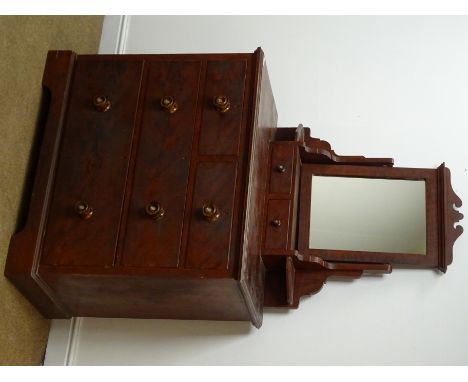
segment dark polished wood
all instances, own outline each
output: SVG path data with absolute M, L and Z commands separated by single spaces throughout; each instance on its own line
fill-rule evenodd
M 328 142 L 310 136 L 310 129 L 299 128 L 296 132 L 295 140 L 298 142 L 301 158 L 304 163 L 328 164 L 343 165 L 381 166 L 393 166 L 394 161 L 393 158 L 367 158 L 363 156 L 342 156 L 335 153 Z
M 201 277 L 165 277 L 152 275 L 114 274 L 106 279 L 101 275 L 78 273 L 69 274 L 58 272 L 54 269 L 44 274 L 44 279 L 57 293 L 60 299 L 66 301 L 71 312 L 76 316 L 135 318 L 150 318 L 211 320 L 250 321 L 250 315 L 236 280 L 229 278 L 212 278 L 208 280 Z
M 25 225 L 16 233 L 11 238 L 5 269 L 5 275 L 46 318 L 68 318 L 72 316 L 66 304 L 62 303 L 56 294 L 40 277 L 37 273 L 41 252 L 41 240 L 46 222 L 47 213 L 50 204 L 53 182 L 66 111 L 66 105 L 70 90 L 76 57 L 75 53 L 68 51 L 52 51 L 48 53 L 42 83 L 43 89 L 50 97 L 45 124 L 38 127 L 42 136 L 40 150 L 34 177 L 33 189 L 29 203 Z
M 78 58 L 76 63 L 58 165 L 43 247 L 41 263 L 53 265 L 96 265 L 108 267 L 113 265 L 121 215 L 128 164 L 132 139 L 142 71 L 142 63 L 121 61 L 117 64 L 96 60 L 83 62 Z M 93 95 L 97 93 L 105 93 L 113 105 L 112 109 L 104 113 L 97 111 L 93 106 Z M 85 220 L 77 218 L 74 209 L 75 203 L 81 199 L 93 207 L 93 216 Z
M 403 265 L 412 265 L 431 268 L 437 268 L 439 263 L 438 254 L 438 227 L 437 200 L 438 196 L 437 177 L 437 170 L 430 169 L 403 168 L 368 166 L 341 166 L 325 165 L 303 164 L 301 183 L 301 204 L 299 228 L 299 237 L 298 248 L 301 253 L 320 257 L 326 260 L 341 261 L 389 263 Z M 353 251 L 326 249 L 309 249 L 310 206 L 313 175 L 348 177 L 377 178 L 412 180 L 424 180 L 426 187 L 426 255 L 399 253 L 390 253 L 363 251 Z
M 300 161 L 300 175 L 299 200 L 293 198 L 292 192 L 286 193 L 290 186 L 278 186 L 282 180 L 277 179 L 287 171 L 287 166 L 278 168 L 279 162 L 287 163 L 286 150 L 282 148 L 283 158 L 277 159 L 280 155 L 274 151 L 270 163 L 270 192 L 267 203 L 269 213 L 265 222 L 267 234 L 264 239 L 263 259 L 266 269 L 264 306 L 297 308 L 301 296 L 317 293 L 330 276 L 348 277 L 356 278 L 367 272 L 390 273 L 393 264 L 421 268 L 437 268 L 443 272 L 452 261 L 452 249 L 454 241 L 463 231 L 462 226 L 453 225 L 464 217 L 453 206 L 460 207 L 462 202 L 453 191 L 450 185 L 450 173 L 444 164 L 437 169 L 394 168 L 392 158 L 367 158 L 360 156 L 342 156 L 335 153 L 328 142 L 310 136 L 310 130 L 301 126 L 297 128 L 285 128 L 277 130 L 275 136 L 276 143 L 271 144 L 272 150 L 276 150 L 283 145 L 295 142 L 299 151 Z M 310 249 L 309 242 L 311 192 L 313 175 L 393 179 L 424 180 L 426 185 L 426 255 L 337 250 Z M 277 219 L 283 221 L 277 217 L 284 208 L 275 199 L 294 200 L 293 206 L 298 207 L 297 228 L 290 226 L 288 235 L 281 231 L 283 225 L 271 224 Z M 292 246 L 284 247 L 285 234 L 297 239 Z M 270 193 L 277 190 L 281 191 L 275 195 Z M 293 207 L 290 215 L 295 214 Z M 298 174 L 295 182 L 299 181 Z
M 438 268 L 441 272 L 446 272 L 447 266 L 451 264 L 453 260 L 453 246 L 455 241 L 463 232 L 463 227 L 459 225 L 455 226 L 456 223 L 463 219 L 463 215 L 453 207 L 461 208 L 462 204 L 461 199 L 456 195 L 451 186 L 450 175 L 450 170 L 443 164 L 437 168 L 438 188 L 438 221 L 439 225 L 438 234 L 439 251 Z
M 315 293 L 320 291 L 327 279 L 332 276 L 336 277 L 355 278 L 359 278 L 364 272 L 377 273 L 390 273 L 392 269 L 390 264 L 343 263 L 334 263 L 325 261 L 318 257 L 297 255 L 286 258 L 286 273 L 287 303 L 293 308 L 297 308 L 301 297 Z
M 246 137 L 249 146 L 250 154 L 245 165 L 246 170 L 244 177 L 246 184 L 246 194 L 241 205 L 242 219 L 241 255 L 238 260 L 239 264 L 238 276 L 240 283 L 240 287 L 251 315 L 253 324 L 257 327 L 262 326 L 265 284 L 265 267 L 261 256 L 263 247 L 264 229 L 264 223 L 266 214 L 265 201 L 268 186 L 269 168 L 265 165 L 269 160 L 269 150 L 270 144 L 274 139 L 278 117 L 267 68 L 264 64 L 264 54 L 259 48 L 256 53 L 252 67 L 252 74 L 254 89 L 250 101 L 256 105 L 248 111 L 249 122 L 257 128 L 251 130 Z
M 294 153 L 296 148 L 296 144 L 285 144 L 284 142 L 272 143 L 271 155 L 270 186 L 269 192 L 272 194 L 291 194 L 294 183 L 294 162 L 295 158 Z
M 291 201 L 286 199 L 269 199 L 267 207 L 267 220 L 265 238 L 265 250 L 272 249 L 288 249 L 289 236 L 293 233 L 290 230 L 290 219 Z
M 256 212 L 257 200 L 262 204 L 264 193 L 254 193 L 251 184 L 259 181 L 265 190 L 267 169 L 262 167 L 263 178 L 256 173 L 257 159 L 267 153 L 272 134 L 268 130 L 276 126 L 276 110 L 263 60 L 263 54 L 259 48 L 254 54 L 131 55 L 76 56 L 71 52 L 49 52 L 43 84 L 52 94 L 38 169 L 26 227 L 12 237 L 6 270 L 6 274 L 47 317 L 94 316 L 250 320 L 257 326 L 261 325 L 264 275 L 260 257 L 263 226 L 261 219 L 253 226 L 245 226 L 248 205 Z M 255 251 L 247 253 L 246 244 L 251 248 L 257 242 Z
M 203 155 L 237 155 L 238 153 L 242 119 L 242 114 L 244 102 L 247 65 L 247 60 L 230 60 L 228 61 L 208 61 L 203 99 L 204 110 L 200 136 L 199 149 L 199 153 Z M 229 104 L 229 108 L 223 107 L 216 107 L 213 103 L 213 99 L 227 97 Z
M 149 64 L 146 90 L 142 107 L 143 112 L 136 153 L 136 159 L 129 206 L 123 241 L 123 254 L 121 262 L 122 266 L 178 267 L 180 261 L 181 241 L 181 232 L 183 223 L 191 154 L 198 100 L 198 95 L 201 67 L 201 61 L 156 61 Z M 160 204 L 164 211 L 164 216 L 157 221 L 147 218 L 145 211 L 146 205 L 153 200 Z M 178 104 L 177 112 L 169 113 L 158 105 L 166 94 L 171 94 Z
M 228 269 L 231 244 L 231 232 L 233 221 L 233 213 L 234 193 L 236 178 L 236 163 L 230 162 L 200 162 L 197 168 L 196 182 L 193 194 L 192 207 L 192 214 L 190 223 L 186 262 L 186 267 L 201 269 Z M 204 216 L 204 208 L 210 204 L 216 207 L 219 212 L 219 217 L 211 221 Z
M 302 297 L 319 291 L 330 277 L 358 278 L 365 273 L 390 273 L 394 264 L 425 268 L 437 268 L 444 272 L 453 259 L 453 244 L 464 229 L 454 224 L 464 217 L 454 207 L 461 207 L 461 201 L 451 189 L 449 169 L 443 164 L 437 169 L 405 169 L 393 167 L 393 159 L 337 155 L 328 142 L 312 137 L 307 127 L 276 129 L 278 116 L 263 53 L 259 47 L 254 53 L 155 55 L 76 55 L 72 52 L 52 51 L 48 54 L 43 80 L 44 94 L 49 96 L 44 125 L 38 126 L 43 135 L 26 222 L 11 239 L 5 274 L 45 317 L 60 318 L 75 316 L 231 320 L 251 321 L 257 328 L 262 325 L 264 307 L 297 308 Z M 310 200 L 313 175 L 421 180 L 426 181 L 427 255 L 309 249 Z

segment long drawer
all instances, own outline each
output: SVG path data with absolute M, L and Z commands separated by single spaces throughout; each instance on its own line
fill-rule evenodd
M 61 144 L 61 149 L 43 247 L 42 264 L 53 265 L 112 266 L 114 261 L 132 139 L 143 64 L 139 61 L 120 61 L 116 62 L 94 59 L 92 60 L 77 60 L 66 122 Z

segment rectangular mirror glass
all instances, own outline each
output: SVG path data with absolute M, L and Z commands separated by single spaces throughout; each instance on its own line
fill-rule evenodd
M 415 254 L 426 255 L 426 213 L 425 180 L 383 179 L 348 177 L 318 176 L 312 175 L 309 249 L 319 249 L 380 252 Z

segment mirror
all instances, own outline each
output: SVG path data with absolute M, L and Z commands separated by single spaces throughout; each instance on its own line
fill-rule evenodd
M 410 180 L 329 176 L 319 176 L 313 175 L 311 179 L 311 191 L 309 249 L 319 249 L 399 253 L 426 255 L 426 184 L 424 180 Z

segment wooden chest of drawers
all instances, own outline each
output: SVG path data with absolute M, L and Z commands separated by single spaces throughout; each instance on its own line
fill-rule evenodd
M 263 202 L 268 180 L 269 143 L 273 138 L 277 116 L 261 49 L 252 54 L 128 55 L 77 56 L 71 51 L 49 51 L 43 81 L 47 114 L 26 225 L 12 238 L 5 274 L 46 317 L 65 317 L 78 316 L 250 320 L 257 326 L 261 326 L 264 283 L 264 269 L 260 256 L 264 207 Z M 280 190 L 289 186 L 280 181 L 275 184 Z
M 462 203 L 450 186 L 450 172 L 443 164 L 436 169 L 393 168 L 393 159 L 336 155 L 328 142 L 310 136 L 310 129 L 301 127 L 276 129 L 277 113 L 261 49 L 252 54 L 131 55 L 76 56 L 73 52 L 49 52 L 43 80 L 44 89 L 40 147 L 34 183 L 24 225 L 11 239 L 5 274 L 46 317 L 61 318 L 78 316 L 228 320 L 250 321 L 259 328 L 264 307 L 298 308 L 301 297 L 318 292 L 329 277 L 359 278 L 364 272 L 390 273 L 394 264 L 445 271 L 452 260 L 452 245 L 464 230 L 456 223 L 464 216 L 455 209 Z M 423 252 L 366 246 L 366 238 L 383 240 L 392 227 L 377 235 L 355 230 L 353 222 L 346 232 L 337 226 L 347 215 L 333 205 L 344 200 L 358 200 L 345 184 L 357 182 L 387 180 L 423 184 L 418 199 L 403 197 L 407 205 L 422 205 L 418 223 L 424 236 L 417 238 L 417 246 L 425 243 Z M 312 186 L 325 177 L 339 178 L 345 192 L 333 197 L 335 186 L 329 188 L 322 202 L 328 207 L 322 216 L 313 218 L 312 200 L 318 197 Z M 373 211 L 386 203 L 376 202 L 371 207 L 362 206 L 348 214 L 355 220 L 397 222 L 414 218 L 414 213 L 403 207 L 395 219 Z M 356 239 L 352 245 L 337 248 L 335 242 L 350 232 Z M 389 200 L 393 193 L 387 182 L 375 195 L 386 195 L 382 200 Z M 312 243 L 311 225 L 326 221 L 333 223 L 315 231 Z M 332 242 L 316 247 L 315 237 L 328 236 Z M 360 218 L 363 211 L 372 211 L 369 218 Z

